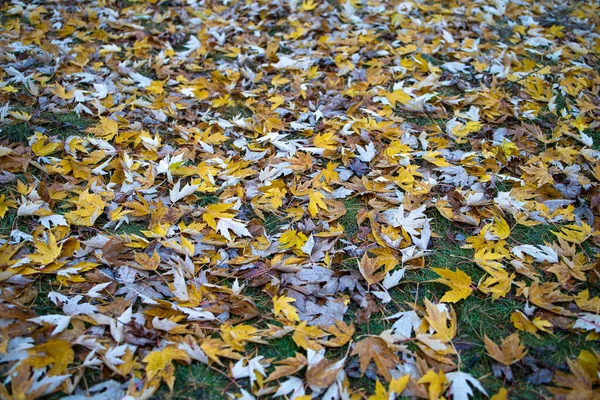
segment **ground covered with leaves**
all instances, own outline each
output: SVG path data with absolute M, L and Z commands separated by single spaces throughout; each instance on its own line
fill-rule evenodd
M 377 1 L 176 1 L 11 1 L 0 4 L 0 397 L 4 399 L 63 398 L 75 399 L 198 398 L 366 399 L 381 400 L 404 396 L 425 399 L 522 398 L 600 399 L 600 262 L 600 131 L 600 5 L 595 1 Z

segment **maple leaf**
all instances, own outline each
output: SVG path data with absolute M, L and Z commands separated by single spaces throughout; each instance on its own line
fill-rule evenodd
M 235 205 L 226 203 L 224 204 L 212 204 L 206 207 L 205 211 L 202 215 L 203 220 L 213 229 L 217 229 L 217 218 L 232 218 L 232 214 L 227 212 L 229 210 Z
M 303 368 L 308 364 L 305 356 L 297 352 L 294 357 L 289 357 L 277 362 L 278 366 L 275 367 L 275 369 L 268 377 L 265 381 L 265 383 L 279 379 L 288 376 L 290 376 L 297 372 Z
M 288 319 L 292 321 L 300 321 L 297 311 L 291 304 L 297 300 L 291 297 L 283 296 L 273 296 L 273 302 L 274 312 L 275 316 L 282 314 Z
M 266 377 L 265 368 L 269 366 L 269 363 L 265 363 L 261 362 L 264 358 L 264 356 L 257 356 L 253 358 L 248 360 L 244 358 L 240 359 L 231 369 L 232 377 L 235 379 L 245 378 L 249 378 L 251 387 L 253 386 L 258 377 L 262 381 L 262 377 Z
M 111 141 L 118 133 L 118 122 L 105 117 L 100 117 L 100 123 L 93 127 L 88 129 L 89 132 L 94 134 L 98 137 L 103 139 L 107 141 Z
M 399 103 L 403 105 L 407 104 L 412 100 L 411 96 L 401 89 L 397 89 L 390 93 L 387 93 L 386 96 L 392 106 L 396 107 L 397 103 Z
M 220 218 L 217 223 L 216 230 L 228 240 L 231 240 L 231 236 L 229 231 L 231 231 L 240 237 L 250 237 L 252 236 L 248 230 L 243 222 L 236 220 L 232 218 Z
M 577 329 L 581 329 L 591 331 L 595 331 L 596 333 L 600 333 L 600 316 L 597 314 L 585 313 L 581 313 L 573 326 L 573 328 Z
M 222 340 L 209 338 L 202 341 L 200 347 L 203 352 L 212 360 L 218 364 L 223 365 L 218 357 L 224 357 L 232 359 L 238 360 L 242 358 L 242 356 L 235 352 Z
M 454 271 L 442 268 L 433 268 L 431 269 L 443 278 L 435 280 L 435 281 L 450 287 L 453 290 L 447 291 L 440 300 L 442 302 L 450 302 L 454 303 L 467 298 L 472 292 L 471 284 L 472 282 L 470 277 L 462 271 L 458 269 Z
M 559 238 L 567 241 L 573 243 L 580 244 L 584 242 L 592 233 L 592 229 L 589 225 L 584 222 L 581 222 L 581 225 L 577 225 L 573 224 L 564 226 L 561 227 L 561 231 L 557 232 L 551 232 Z
M 322 344 L 328 347 L 339 347 L 343 346 L 349 342 L 352 338 L 355 332 L 355 328 L 354 323 L 347 324 L 341 320 L 337 320 L 334 325 L 325 328 L 326 333 L 327 332 L 335 337 L 326 341 L 321 341 Z
M 375 394 L 370 396 L 367 400 L 388 400 L 391 398 L 395 398 L 396 395 L 400 395 L 406 387 L 410 379 L 410 375 L 405 375 L 401 377 L 396 379 L 392 379 L 390 382 L 388 391 L 378 379 L 376 382 L 376 387 Z
M 450 310 L 450 321 L 448 321 L 448 313 L 442 305 L 435 305 L 425 298 L 426 314 L 425 318 L 436 333 L 433 337 L 440 340 L 445 343 L 453 339 L 456 335 L 457 328 L 456 325 L 456 315 L 452 307 Z
M 384 377 L 386 381 L 390 381 L 391 379 L 390 371 L 400 362 L 397 356 L 389 346 L 387 342 L 380 337 L 374 336 L 370 336 L 356 343 L 351 355 L 358 355 L 360 363 L 361 375 L 364 374 L 370 362 L 373 361 L 377 369 L 378 374 Z
M 55 237 L 50 230 L 47 235 L 48 239 L 47 243 L 41 240 L 36 240 L 35 242 L 36 254 L 30 254 L 28 257 L 31 261 L 39 264 L 43 266 L 50 264 L 56 260 L 60 255 L 62 251 L 63 245 L 58 246 Z
M 481 393 L 487 397 L 488 395 L 481 383 L 470 374 L 460 371 L 446 373 L 446 377 L 450 383 L 450 386 L 446 395 L 452 395 L 452 400 L 467 400 L 474 395 L 472 387 L 476 389 Z
M 449 382 L 446 376 L 442 370 L 439 371 L 439 373 L 436 373 L 432 370 L 428 370 L 426 374 L 421 377 L 418 381 L 418 383 L 425 383 L 429 384 L 428 390 L 430 399 L 439 399 L 441 395 L 446 389 L 447 385 Z
M 316 340 L 325 336 L 326 336 L 326 332 L 315 326 L 307 326 L 306 321 L 302 321 L 295 327 L 294 332 L 292 336 L 293 341 L 301 348 L 314 350 L 316 351 L 322 348 L 322 347 Z
M 510 319 L 514 326 L 518 329 L 532 334 L 539 338 L 538 330 L 546 332 L 551 334 L 553 332 L 549 329 L 553 325 L 549 322 L 536 317 L 532 322 L 520 311 L 516 311 L 511 314 Z
M 43 344 L 37 345 L 27 350 L 30 355 L 28 361 L 33 368 L 40 368 L 52 365 L 51 369 L 47 372 L 51 376 L 57 376 L 63 374 L 67 369 L 68 365 L 74 361 L 75 354 L 69 342 L 63 340 L 53 339 Z
M 70 224 L 82 226 L 93 226 L 96 220 L 102 213 L 106 203 L 103 201 L 101 196 L 84 191 L 80 194 L 78 199 L 74 202 L 78 208 L 74 211 L 70 211 L 64 215 L 66 219 Z
M 485 335 L 484 337 L 485 347 L 488 354 L 497 361 L 505 366 L 509 366 L 522 359 L 527 353 L 524 346 L 520 342 L 519 336 L 516 332 L 511 335 L 501 340 L 500 346 L 495 343 Z
M 184 361 L 189 363 L 190 359 L 186 352 L 173 345 L 167 345 L 163 349 L 150 352 L 142 361 L 147 364 L 146 366 L 146 373 L 151 381 L 155 376 L 159 376 L 166 381 L 170 389 L 173 390 L 174 381 L 175 381 L 173 361 Z
M 546 388 L 559 398 L 588 400 L 597 399 L 600 395 L 600 388 L 593 388 L 593 382 L 597 381 L 597 376 L 590 376 L 578 359 L 572 360 L 566 360 L 572 374 L 567 374 L 560 371 L 556 371 L 553 376 L 553 382 L 561 388 L 549 387 Z M 594 375 L 598 373 L 596 371 Z
M 182 199 L 194 193 L 201 185 L 194 185 L 186 184 L 182 189 L 181 184 L 181 180 L 179 180 L 169 192 L 169 197 L 172 204 L 173 204 Z
M 367 256 L 366 252 L 358 264 L 360 273 L 365 279 L 370 286 L 381 281 L 385 278 L 388 271 L 389 266 L 383 265 L 379 262 L 377 258 L 372 259 Z M 383 267 L 383 270 L 379 271 L 382 267 Z
M 314 218 L 317 214 L 319 209 L 326 211 L 328 210 L 327 204 L 324 202 L 325 196 L 319 191 L 313 191 L 315 190 L 309 192 L 309 204 L 308 208 L 311 214 Z

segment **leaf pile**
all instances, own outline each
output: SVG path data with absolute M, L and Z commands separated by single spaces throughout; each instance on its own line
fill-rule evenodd
M 600 5 L 595 1 L 349 1 L 122 1 L 10 1 L 0 4 L 0 363 L 2 399 L 30 399 L 54 393 L 69 398 L 148 398 L 174 390 L 178 368 L 201 364 L 227 381 L 221 391 L 235 398 L 343 399 L 412 397 L 467 399 L 473 396 L 519 397 L 518 379 L 526 373 L 541 395 L 573 399 L 599 398 L 600 266 L 598 260 L 600 201 Z M 509 312 L 492 323 L 470 326 L 469 310 L 510 303 Z M 577 349 L 552 366 L 543 361 L 554 349 L 532 346 L 555 337 Z M 451 262 L 432 263 L 450 241 L 454 246 Z M 288 355 L 271 351 L 282 343 Z M 528 240 L 546 231 L 543 241 Z

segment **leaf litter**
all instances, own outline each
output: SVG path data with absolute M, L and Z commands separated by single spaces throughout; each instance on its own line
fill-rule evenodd
M 177 367 L 202 363 L 230 383 L 220 391 L 231 398 L 348 399 L 430 398 L 518 397 L 519 372 L 532 371 L 525 379 L 542 395 L 568 399 L 591 399 L 599 397 L 600 301 L 598 251 L 600 156 L 599 3 L 591 2 L 523 1 L 398 2 L 358 1 L 171 1 L 23 2 L 12 0 L 0 5 L 0 247 L 0 366 L 2 399 L 21 399 L 57 395 L 69 398 L 150 398 L 164 387 L 174 391 Z M 505 300 L 516 304 L 504 329 L 508 334 L 499 338 L 493 326 L 482 326 L 477 344 L 463 342 L 467 327 L 460 303 L 491 304 Z M 559 335 L 576 344 L 576 353 L 550 366 L 529 343 Z M 467 260 L 435 267 L 430 264 L 445 239 L 471 253 Z M 263 350 L 287 338 L 295 345 L 290 356 L 273 357 Z M 464 349 L 481 348 L 482 370 L 463 360 Z M 529 242 L 534 232 L 545 229 L 552 233 L 546 241 Z M 450 230 L 439 230 L 434 218 L 448 219 Z M 376 333 L 369 328 L 376 321 L 391 321 Z M 412 292 L 413 302 L 399 299 Z

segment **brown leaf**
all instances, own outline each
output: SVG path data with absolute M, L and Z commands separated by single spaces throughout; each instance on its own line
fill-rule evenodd
M 391 378 L 390 370 L 394 368 L 400 361 L 397 355 L 391 349 L 386 341 L 379 337 L 375 336 L 370 336 L 356 343 L 351 355 L 358 355 L 360 360 L 361 373 L 364 374 L 370 362 L 373 361 L 377 368 L 378 373 L 385 378 L 388 382 Z

